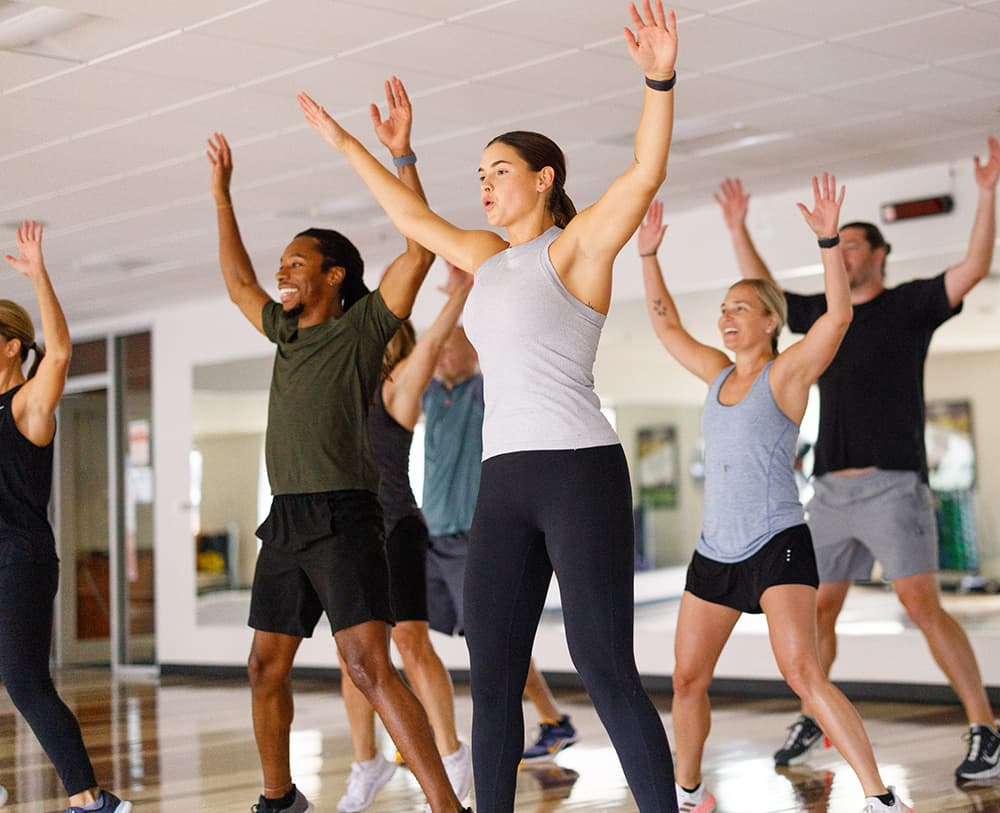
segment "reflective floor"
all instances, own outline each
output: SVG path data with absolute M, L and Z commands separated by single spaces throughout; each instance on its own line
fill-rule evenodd
M 250 722 L 249 692 L 243 681 L 181 678 L 112 680 L 107 671 L 71 671 L 58 676 L 61 693 L 79 717 L 100 781 L 136 802 L 136 813 L 191 810 L 245 813 L 258 795 L 260 778 Z M 774 813 L 792 811 L 815 813 L 858 813 L 863 803 L 858 782 L 834 750 L 816 752 L 810 765 L 777 771 L 769 755 L 782 741 L 795 709 L 787 700 L 738 700 L 719 698 L 715 704 L 712 735 L 706 752 L 705 777 L 718 799 L 719 813 Z M 957 706 L 867 702 L 860 705 L 885 776 L 922 813 L 970 811 L 1000 813 L 1000 779 L 979 787 L 956 787 L 951 773 L 964 754 L 963 723 Z M 517 813 L 546 813 L 550 811 L 636 811 L 614 753 L 584 693 L 562 692 L 558 699 L 579 729 L 582 741 L 559 756 L 557 764 L 522 770 L 518 779 Z M 322 681 L 296 682 L 296 721 L 292 738 L 294 778 L 320 813 L 333 813 L 343 790 L 351 759 L 345 719 L 333 686 Z M 65 803 L 53 770 L 4 693 L 0 692 L 0 783 L 10 791 L 9 812 L 34 813 L 59 810 Z M 422 811 L 424 801 L 414 778 L 401 768 L 376 800 L 370 811 Z M 466 687 L 457 688 L 457 716 L 460 730 L 468 732 L 472 710 Z M 669 729 L 669 697 L 658 695 L 655 699 Z M 391 756 L 392 744 L 383 736 L 383 751 Z

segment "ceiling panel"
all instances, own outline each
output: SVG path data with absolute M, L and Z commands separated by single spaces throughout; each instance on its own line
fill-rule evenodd
M 949 71 L 966 74 L 980 78 L 994 80 L 1000 80 L 1000 47 L 998 49 L 955 60 L 947 61 L 946 66 Z
M 944 0 L 842 0 L 833 3 L 807 2 L 801 0 L 762 0 L 751 5 L 738 5 L 720 12 L 725 17 L 760 26 L 823 40 L 839 37 L 949 9 L 953 6 Z
M 1000 38 L 1000 19 L 995 15 L 964 8 L 957 8 L 948 13 L 916 20 L 865 34 L 851 35 L 841 38 L 845 43 L 879 53 L 895 56 L 919 62 L 930 62 L 963 55 L 972 52 L 995 48 Z
M 118 21 L 131 21 L 154 22 L 160 25 L 168 25 L 174 28 L 195 25 L 202 21 L 252 5 L 252 0 L 170 0 L 166 2 L 137 2 L 133 0 L 44 0 L 44 5 L 67 9 L 114 19 Z M 290 3 L 298 0 L 279 0 Z
M 611 38 L 618 40 L 622 53 L 627 54 L 622 31 L 624 25 L 633 26 L 625 3 L 601 2 L 589 4 L 583 14 L 579 0 L 546 0 L 543 4 L 529 0 L 518 0 L 514 3 L 503 4 L 465 19 L 464 23 L 471 27 L 517 36 L 524 34 L 525 16 L 529 15 L 532 22 L 531 37 L 558 45 L 578 47 Z M 575 22 L 572 26 L 565 23 L 571 19 Z
M 360 7 L 350 3 L 327 0 L 294 0 L 294 13 L 290 13 L 288 2 L 269 2 L 240 14 L 201 27 L 198 33 L 248 43 L 269 45 L 314 55 L 331 55 L 390 37 L 401 35 L 429 24 L 426 18 L 396 11 Z
M 571 99 L 585 99 L 634 89 L 637 99 L 641 93 L 642 77 L 638 69 L 627 55 L 619 53 L 619 49 L 612 45 L 595 50 L 577 51 L 557 54 L 539 63 L 497 72 L 488 78 L 490 84 L 529 91 L 552 92 Z
M 834 97 L 891 108 L 924 109 L 964 99 L 972 99 L 987 96 L 995 90 L 995 83 L 943 69 L 923 67 L 898 76 L 877 78 L 870 81 L 856 83 L 840 88 L 829 89 L 824 92 Z
M 766 55 L 807 45 L 814 41 L 810 38 L 755 26 L 720 17 L 702 16 L 679 25 L 679 45 L 678 70 L 682 75 L 686 71 L 706 71 Z
M 74 67 L 74 62 L 38 55 L 0 49 L 0 91 L 6 91 L 10 89 Z

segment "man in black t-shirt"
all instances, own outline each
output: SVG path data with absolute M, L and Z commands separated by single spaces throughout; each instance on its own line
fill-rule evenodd
M 923 376 L 928 347 L 935 329 L 961 310 L 963 297 L 989 273 L 996 231 L 996 190 L 1000 169 L 1000 142 L 990 137 L 988 161 L 974 160 L 979 199 L 966 258 L 936 277 L 885 288 L 885 262 L 891 248 L 875 225 L 857 222 L 842 226 L 839 235 L 852 295 L 853 321 L 833 362 L 820 379 L 820 426 L 815 455 L 815 495 L 807 507 L 821 581 L 817 607 L 821 659 L 828 672 L 836 653 L 835 624 L 852 580 L 868 578 L 876 560 L 961 700 L 971 727 L 967 757 L 955 772 L 960 779 L 978 779 L 1000 775 L 1000 738 L 975 656 L 965 632 L 940 604 L 936 523 L 927 478 Z M 738 179 L 726 179 L 717 196 L 744 278 L 771 278 L 755 248 L 744 223 L 749 199 Z M 774 756 L 777 765 L 801 763 L 823 735 L 805 706 L 783 747 Z M 806 296 L 786 292 L 791 331 L 804 334 L 825 309 L 824 295 Z

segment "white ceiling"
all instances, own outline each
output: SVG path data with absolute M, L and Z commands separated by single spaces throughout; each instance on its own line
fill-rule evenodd
M 590 203 L 628 162 L 642 85 L 621 41 L 621 26 L 629 20 L 623 0 L 255 0 L 46 0 L 45 5 L 78 13 L 66 30 L 0 53 L 0 247 L 12 250 L 14 223 L 27 216 L 47 222 L 46 257 L 71 321 L 90 320 L 221 293 L 204 140 L 215 129 L 226 133 L 235 149 L 234 198 L 243 233 L 261 277 L 269 277 L 280 250 L 297 230 L 313 224 L 337 227 L 354 239 L 375 270 L 398 251 L 399 239 L 351 173 L 303 122 L 293 95 L 306 88 L 373 148 L 366 103 L 381 99 L 381 80 L 398 72 L 415 101 L 414 141 L 422 177 L 434 208 L 462 225 L 483 225 L 474 173 L 483 145 L 494 134 L 513 127 L 543 131 L 562 144 L 570 164 L 568 190 L 578 204 Z M 789 188 L 814 171 L 818 150 L 842 177 L 981 155 L 987 133 L 1000 131 L 1000 0 L 742 0 L 684 0 L 677 8 L 681 38 L 677 130 L 666 191 L 672 210 L 704 204 L 722 176 L 738 173 L 759 193 Z M 28 300 L 23 281 L 2 274 L 0 296 Z M 0 1 L 0 22 L 42 3 Z M 758 145 L 732 149 L 733 138 L 762 136 Z

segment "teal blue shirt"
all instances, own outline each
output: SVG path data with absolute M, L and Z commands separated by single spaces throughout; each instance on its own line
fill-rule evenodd
M 425 440 L 425 464 L 422 508 L 431 536 L 440 536 L 469 531 L 471 525 L 479 488 L 482 457 L 482 429 L 484 408 L 482 375 L 478 374 L 449 389 L 434 379 L 425 391 L 422 404 L 426 419 Z

